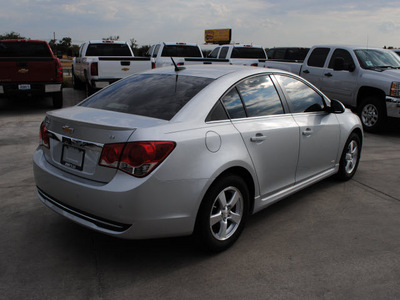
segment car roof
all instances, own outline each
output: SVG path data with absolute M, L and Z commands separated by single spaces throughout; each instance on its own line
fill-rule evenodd
M 148 71 L 144 72 L 144 74 L 166 74 L 188 76 L 192 76 L 216 79 L 229 74 L 236 73 L 241 73 L 242 76 L 248 76 L 261 73 L 276 71 L 283 72 L 280 70 L 268 69 L 237 65 L 203 65 L 189 65 L 185 66 L 179 71 L 175 71 L 175 67 L 167 67 L 155 69 Z

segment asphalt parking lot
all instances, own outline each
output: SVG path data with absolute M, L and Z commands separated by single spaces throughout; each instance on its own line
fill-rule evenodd
M 352 180 L 344 183 L 330 178 L 292 196 L 251 217 L 239 241 L 228 251 L 215 255 L 209 255 L 200 250 L 190 237 L 140 241 L 121 240 L 96 233 L 75 224 L 46 208 L 36 196 L 32 168 L 32 156 L 38 142 L 39 126 L 47 110 L 52 110 L 50 99 L 0 99 L 0 299 L 271 299 L 400 299 L 400 122 L 395 122 L 382 134 L 366 134 L 359 170 Z M 83 92 L 64 88 L 64 106 L 71 106 L 83 99 Z

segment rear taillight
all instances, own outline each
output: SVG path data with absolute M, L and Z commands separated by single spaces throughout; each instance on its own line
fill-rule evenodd
M 50 148 L 49 137 L 48 129 L 46 127 L 43 121 L 40 126 L 40 145 L 41 145 L 47 148 Z
M 167 141 L 154 141 L 150 142 L 134 142 L 123 144 L 108 144 L 104 146 L 100 159 L 99 164 L 107 167 L 116 168 L 136 177 L 143 177 L 149 174 L 170 154 L 175 147 L 176 143 Z
M 63 80 L 63 69 L 60 61 L 57 57 L 56 64 L 56 79 L 57 81 L 62 82 Z
M 98 64 L 97 62 L 93 62 L 92 64 L 91 62 L 90 68 L 90 72 L 92 73 L 89 73 L 93 76 L 98 76 Z
M 151 68 L 154 69 L 156 68 L 156 63 L 154 62 L 151 63 Z
M 251 64 L 251 66 L 256 67 L 258 67 L 258 63 L 255 63 Z

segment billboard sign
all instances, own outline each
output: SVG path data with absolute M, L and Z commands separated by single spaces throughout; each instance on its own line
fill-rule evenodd
M 232 30 L 230 29 L 207 29 L 209 30 L 205 30 L 205 43 L 222 44 L 228 44 L 231 42 L 231 38 Z

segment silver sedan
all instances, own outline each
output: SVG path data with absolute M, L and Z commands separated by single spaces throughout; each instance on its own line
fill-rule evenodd
M 128 77 L 98 92 L 74 107 L 48 112 L 40 128 L 41 143 L 34 154 L 34 173 L 39 198 L 47 206 L 70 220 L 97 231 L 117 237 L 132 239 L 158 238 L 196 234 L 202 244 L 212 251 L 221 251 L 231 246 L 240 236 L 248 216 L 295 192 L 332 175 L 343 180 L 351 179 L 357 170 L 364 138 L 360 119 L 338 101 L 329 99 L 312 85 L 300 77 L 278 70 L 251 67 L 207 65 L 157 69 Z

